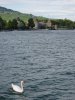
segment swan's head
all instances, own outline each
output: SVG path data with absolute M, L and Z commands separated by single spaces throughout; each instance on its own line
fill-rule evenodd
M 22 84 L 26 81 L 24 81 L 22 79 L 21 84 Z

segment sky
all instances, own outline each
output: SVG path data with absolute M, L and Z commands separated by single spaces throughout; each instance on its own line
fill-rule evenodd
M 38 16 L 43 16 L 48 18 L 63 19 L 65 18 L 70 19 L 75 21 L 75 0 L 0 0 L 0 6 L 1 6 L 11 9 L 22 12 L 22 13 L 26 13 L 31 14 Z

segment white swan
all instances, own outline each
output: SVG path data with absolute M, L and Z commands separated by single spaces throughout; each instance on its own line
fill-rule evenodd
M 22 93 L 23 93 L 24 89 L 23 90 L 23 85 L 24 81 L 21 81 L 21 87 L 18 86 L 13 84 L 14 83 L 11 84 L 12 88 L 15 92 Z

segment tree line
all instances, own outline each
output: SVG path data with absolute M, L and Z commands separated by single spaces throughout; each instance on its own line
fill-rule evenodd
M 19 17 L 12 20 L 7 21 L 2 19 L 2 17 L 0 17 L 0 30 L 22 30 L 29 29 L 33 29 L 33 28 L 35 25 L 33 19 L 34 18 L 29 18 L 28 21 L 28 23 L 25 22 L 19 18 Z
M 3 17 L 0 17 L 0 18 L 0 31 L 3 30 L 24 30 L 33 29 L 35 27 L 35 23 L 33 19 L 34 18 L 29 18 L 27 23 L 20 19 L 19 17 L 12 20 L 7 21 L 1 18 Z M 75 22 L 68 19 L 42 19 L 44 20 L 40 19 L 42 20 L 35 19 L 38 21 L 36 22 L 40 22 L 40 21 L 44 23 L 45 23 L 45 27 L 43 27 L 44 29 L 47 28 L 46 24 L 48 21 L 49 20 L 51 21 L 52 25 L 57 25 L 58 29 L 62 29 L 60 28 L 65 29 L 75 29 Z M 43 25 L 44 25 L 44 24 L 43 23 Z

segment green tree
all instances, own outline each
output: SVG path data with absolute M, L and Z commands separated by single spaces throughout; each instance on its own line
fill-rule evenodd
M 17 24 L 18 24 L 16 19 L 13 19 L 12 22 L 12 27 L 13 29 L 17 29 Z
M 73 29 L 74 24 L 73 21 L 69 20 L 70 19 L 66 19 L 64 20 L 65 26 L 69 29 Z
M 6 25 L 6 21 L 1 18 L 3 17 L 0 17 L 0 30 L 4 30 Z
M 3 20 L 3 30 L 6 30 L 7 23 L 6 20 Z
M 10 19 L 7 23 L 7 26 L 6 26 L 8 30 L 12 30 L 13 28 L 12 21 Z
M 28 19 L 28 25 L 29 29 L 31 29 L 35 26 L 33 18 L 29 18 L 31 19 Z
M 18 30 L 19 29 L 23 30 L 26 29 L 26 25 L 25 25 L 24 21 L 20 20 L 17 21 L 18 25 L 17 23 Z

